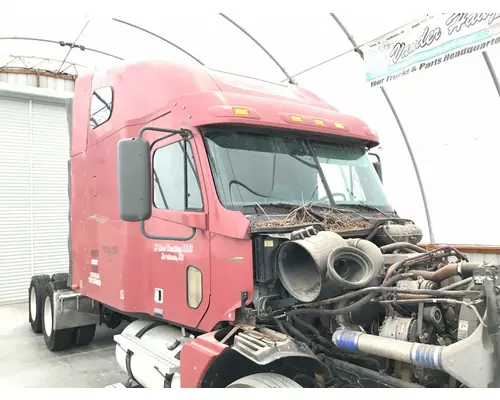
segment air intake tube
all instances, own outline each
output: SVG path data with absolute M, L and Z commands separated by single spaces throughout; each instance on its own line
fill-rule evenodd
M 496 361 L 493 356 L 493 346 L 482 325 L 479 325 L 471 336 L 448 346 L 436 346 L 388 338 L 350 330 L 339 330 L 333 333 L 332 341 L 338 348 L 351 352 L 359 352 L 400 361 L 420 367 L 444 371 L 460 382 L 471 388 L 495 387 L 494 372 Z
M 380 249 L 373 243 L 367 240 L 355 239 L 349 239 L 345 241 L 349 247 L 340 247 L 333 250 L 329 255 L 327 262 L 327 273 L 329 278 L 343 288 L 352 290 L 362 288 L 368 286 L 373 280 L 379 272 L 383 265 L 383 256 Z
M 292 239 L 283 243 L 279 248 L 277 254 L 278 274 L 284 287 L 293 297 L 303 302 L 311 302 L 317 300 L 325 283 L 333 284 L 347 290 L 357 289 L 367 286 L 379 273 L 383 265 L 383 256 L 379 248 L 374 244 L 366 240 L 346 240 L 334 232 L 328 231 L 313 232 L 309 230 L 306 235 L 292 233 Z M 293 241 L 294 237 L 300 238 Z

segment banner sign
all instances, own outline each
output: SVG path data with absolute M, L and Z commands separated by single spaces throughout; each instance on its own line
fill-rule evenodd
M 373 88 L 383 84 L 414 73 L 434 67 L 465 55 L 484 51 L 492 46 L 500 43 L 500 13 L 445 13 L 441 14 L 431 14 L 411 23 L 361 47 L 367 70 L 366 79 Z

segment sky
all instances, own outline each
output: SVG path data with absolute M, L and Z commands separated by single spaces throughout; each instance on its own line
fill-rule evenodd
M 498 245 L 497 227 L 500 223 L 497 207 L 495 177 L 498 173 L 500 99 L 481 51 L 479 51 L 398 79 L 384 85 L 405 129 L 419 169 L 427 198 L 435 241 L 439 243 Z M 91 1 L 71 10 L 71 3 L 64 3 L 59 7 L 33 3 L 33 7 L 43 7 L 40 12 L 28 6 L 17 6 L 0 16 L 0 63 L 4 64 L 14 56 L 44 57 L 53 59 L 50 65 L 56 71 L 66 68 L 69 73 L 80 73 L 87 69 L 104 68 L 120 61 L 115 56 L 128 61 L 147 58 L 171 59 L 196 63 L 191 57 L 158 38 L 116 20 L 128 22 L 149 30 L 180 46 L 210 67 L 276 82 L 286 81 L 286 76 L 257 45 L 217 12 L 199 7 L 177 11 L 169 10 L 171 2 L 107 3 L 107 7 Z M 319 8 L 298 9 L 293 7 L 262 11 L 256 8 L 260 2 L 252 2 L 224 13 L 254 36 L 279 62 L 300 86 L 311 90 L 341 111 L 364 119 L 379 135 L 382 142 L 378 151 L 382 158 L 385 188 L 389 198 L 399 214 L 416 222 L 425 232 L 424 241 L 430 240 L 422 198 L 414 168 L 400 130 L 380 88 L 371 86 L 366 80 L 367 65 L 352 49 L 352 45 L 330 14 Z M 417 9 L 386 6 L 360 12 L 350 9 L 335 13 L 359 45 L 367 43 L 429 13 Z M 73 49 L 68 55 L 69 48 L 57 44 L 28 40 L 5 40 L 12 36 L 72 42 L 85 46 L 86 50 Z M 487 49 L 495 71 L 500 75 L 500 44 Z M 111 55 L 98 54 L 89 49 L 105 52 Z

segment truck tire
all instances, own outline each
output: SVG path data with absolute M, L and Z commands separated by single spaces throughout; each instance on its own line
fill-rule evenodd
M 62 281 L 66 283 L 67 284 L 68 277 L 68 273 L 57 273 L 52 275 L 51 280 L 54 282 L 58 282 Z
M 227 388 L 303 388 L 298 383 L 289 378 L 282 375 L 277 374 L 273 373 L 258 373 L 256 374 L 250 375 L 239 379 L 228 385 Z
M 96 329 L 96 325 L 94 324 L 95 325 L 91 325 L 79 327 L 75 328 L 73 338 L 73 344 L 77 346 L 84 346 L 88 345 L 93 341 L 95 334 Z
M 29 289 L 29 320 L 31 328 L 34 333 L 42 333 L 42 318 L 43 298 L 44 288 L 46 284 L 50 281 L 50 277 L 47 275 L 38 275 L 32 277 Z
M 47 348 L 51 351 L 58 351 L 66 349 L 71 345 L 73 337 L 74 329 L 70 328 L 71 329 L 55 330 L 53 328 L 53 319 L 54 311 L 53 296 L 55 290 L 66 288 L 66 282 L 48 282 L 45 287 L 43 299 L 42 316 L 42 325 L 44 337 Z

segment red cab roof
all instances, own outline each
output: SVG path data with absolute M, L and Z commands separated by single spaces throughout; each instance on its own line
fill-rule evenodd
M 208 67 L 164 61 L 145 60 L 132 63 L 124 63 L 102 72 L 96 72 L 93 77 L 92 86 L 94 90 L 104 86 L 112 86 L 114 93 L 112 125 L 117 128 L 131 124 L 144 123 L 178 107 L 184 111 L 186 125 L 197 126 L 230 123 L 293 129 L 321 134 L 355 138 L 364 141 L 369 148 L 379 144 L 378 136 L 360 119 L 342 113 L 308 90 L 296 85 L 274 83 L 213 70 Z

